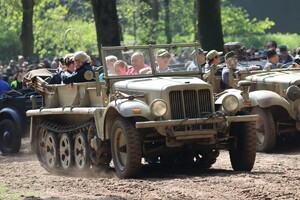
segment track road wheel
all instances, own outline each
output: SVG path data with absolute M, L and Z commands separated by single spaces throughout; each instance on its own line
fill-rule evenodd
M 0 122 L 0 151 L 5 155 L 11 154 L 19 152 L 21 144 L 21 136 L 17 129 L 16 125 L 14 124 L 12 120 L 9 119 L 5 119 Z
M 142 150 L 141 147 L 141 140 L 137 130 L 131 122 L 127 119 L 120 117 L 114 121 L 112 128 L 111 137 L 111 149 L 114 166 L 117 174 L 119 178 L 132 178 L 138 176 L 139 171 L 141 167 Z
M 274 148 L 276 144 L 276 131 L 274 119 L 271 113 L 271 112 L 266 109 L 263 109 L 259 107 L 254 107 L 251 113 L 254 114 L 258 114 L 259 118 L 255 125 L 255 127 L 257 139 L 256 146 L 257 144 L 257 151 L 262 152 L 271 152 Z
M 74 158 L 77 169 L 82 170 L 89 169 L 90 167 L 90 161 L 89 148 L 89 144 L 87 140 L 87 138 L 85 134 L 81 132 L 76 135 L 74 143 Z
M 42 166 L 46 165 L 46 140 L 47 130 L 41 127 L 39 127 L 36 129 L 37 135 L 37 141 L 36 146 L 33 147 L 33 150 L 34 148 L 37 154 L 37 157 L 40 162 Z
M 232 142 L 231 147 L 229 151 L 232 168 L 236 171 L 251 171 L 253 167 L 255 161 L 256 155 L 256 138 L 254 126 L 255 126 L 255 122 L 240 122 L 238 123 L 232 123 L 230 126 L 230 135 L 234 137 L 235 138 Z
M 50 171 L 52 171 L 56 170 L 59 159 L 58 150 L 58 142 L 57 137 L 54 132 L 49 132 L 46 134 L 45 143 L 45 159 L 47 166 Z
M 74 145 L 72 139 L 70 135 L 66 133 L 63 133 L 60 138 L 59 147 L 60 155 L 59 153 L 60 159 L 61 168 L 66 170 L 72 168 L 74 163 L 74 158 L 72 152 L 74 148 Z

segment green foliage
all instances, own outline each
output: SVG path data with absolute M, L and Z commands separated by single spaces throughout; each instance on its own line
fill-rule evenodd
M 222 25 L 223 29 L 224 37 L 237 36 L 249 36 L 265 34 L 266 30 L 270 29 L 271 27 L 275 25 L 275 23 L 267 18 L 265 20 L 261 21 L 257 20 L 256 18 L 250 19 L 247 11 L 240 7 L 233 6 L 233 5 L 227 2 L 227 0 L 223 0 L 222 9 L 221 8 L 222 21 Z
M 71 0 L 35 0 L 34 14 L 33 19 L 34 25 L 33 29 L 34 33 L 34 50 L 36 57 L 43 58 L 47 57 L 51 59 L 55 56 L 62 56 L 67 53 L 76 51 L 81 49 L 91 54 L 98 54 L 96 32 L 92 10 L 90 1 Z M 274 40 L 281 44 L 286 44 L 290 49 L 298 45 L 299 36 L 292 34 L 264 34 L 275 24 L 267 18 L 264 20 L 250 19 L 249 14 L 243 9 L 229 4 L 227 0 L 222 0 L 222 7 L 221 7 L 223 31 L 225 36 L 224 41 L 239 41 L 249 48 L 252 45 L 258 48 L 263 48 L 267 40 Z M 165 32 L 165 20 L 166 12 L 164 0 L 158 0 L 159 6 L 159 18 L 157 22 L 149 19 L 149 13 L 152 8 L 147 4 L 153 0 L 117 0 L 117 10 L 124 40 L 125 45 L 138 44 L 146 44 L 150 41 L 155 41 L 159 44 L 166 43 L 167 39 Z M 21 53 L 20 40 L 19 36 L 21 32 L 22 12 L 21 0 L 0 0 L 0 29 L 1 33 L 0 38 L 0 59 L 6 64 L 9 59 L 16 58 Z M 177 1 L 170 1 L 169 7 L 170 13 L 170 26 L 173 43 L 191 43 L 195 41 L 196 16 L 194 6 L 195 1 L 175 0 Z M 65 35 L 66 30 L 70 28 L 74 28 L 78 31 L 70 31 Z M 80 43 L 80 32 L 82 36 L 82 49 Z
M 287 46 L 291 52 L 292 51 L 297 47 L 300 46 L 300 35 L 294 34 L 284 34 L 279 33 L 275 34 L 266 34 L 258 36 L 242 37 L 234 36 L 236 37 L 227 37 L 225 41 L 226 42 L 234 41 L 238 41 L 242 44 L 247 48 L 249 48 L 252 46 L 253 46 L 259 49 L 265 49 L 265 46 L 268 41 L 272 41 L 273 40 L 277 42 L 278 46 L 283 45 L 287 45 Z

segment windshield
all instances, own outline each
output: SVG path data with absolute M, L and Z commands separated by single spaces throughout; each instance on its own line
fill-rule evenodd
M 135 46 L 127 47 L 129 46 L 113 47 L 102 47 L 102 59 L 104 68 L 104 72 L 100 78 L 100 82 L 107 78 L 128 78 L 136 76 L 155 76 L 176 75 L 201 74 L 198 65 L 198 47 L 194 44 L 180 44 L 178 45 L 159 45 L 139 46 Z

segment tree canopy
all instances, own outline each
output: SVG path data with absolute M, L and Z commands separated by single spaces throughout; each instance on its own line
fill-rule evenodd
M 198 23 L 195 10 L 195 1 L 178 0 L 174 1 L 168 0 L 117 0 L 117 12 L 119 20 L 120 30 L 122 43 L 129 45 L 136 44 L 147 44 L 151 42 L 160 43 L 166 43 L 171 40 L 172 43 L 194 42 L 197 38 L 196 25 Z M 80 40 L 80 33 L 82 36 L 83 50 L 91 54 L 98 54 L 97 40 L 95 24 L 92 7 L 90 1 L 70 0 L 35 0 L 33 16 L 34 54 L 34 59 L 57 56 L 61 56 L 68 52 L 73 52 L 81 49 Z M 0 14 L 0 28 L 1 32 L 0 39 L 0 60 L 7 61 L 21 54 L 21 47 L 20 40 L 22 17 L 22 5 L 20 0 L 0 0 L 1 11 Z M 275 24 L 268 19 L 260 21 L 256 19 L 250 19 L 246 11 L 227 2 L 227 0 L 223 0 L 221 6 L 221 12 L 223 32 L 225 37 L 231 37 L 235 35 L 242 36 L 257 34 L 263 34 Z M 65 48 L 64 47 L 64 41 L 65 31 L 69 28 L 75 28 L 79 31 L 71 31 L 66 35 Z M 157 17 L 155 17 L 155 13 L 151 13 L 153 5 L 157 5 Z

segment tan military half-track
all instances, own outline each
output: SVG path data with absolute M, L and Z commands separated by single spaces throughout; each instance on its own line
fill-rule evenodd
M 103 47 L 101 52 L 104 65 L 104 74 L 96 73 L 96 82 L 76 83 L 68 85 L 51 85 L 47 83 L 46 78 L 32 74 L 29 82 L 43 97 L 43 108 L 26 111 L 31 118 L 31 144 L 42 166 L 49 172 L 67 174 L 72 171 L 80 171 L 89 170 L 98 166 L 115 168 L 116 173 L 119 178 L 129 178 L 138 177 L 141 168 L 145 165 L 175 165 L 192 166 L 199 170 L 208 169 L 215 163 L 221 149 L 229 150 L 231 163 L 234 170 L 245 171 L 251 171 L 255 162 L 256 150 L 256 139 L 254 125 L 258 117 L 245 112 L 242 105 L 247 99 L 247 94 L 228 94 L 223 99 L 221 105 L 222 109 L 216 109 L 214 92 L 211 85 L 201 79 L 202 73 L 196 56 L 198 48 L 197 44 Z M 121 75 L 106 69 L 105 56 L 113 55 L 127 63 L 129 69 L 137 69 L 136 64 L 131 62 L 130 55 L 135 55 L 136 51 L 143 55 L 145 65 L 143 70 L 133 75 Z M 169 52 L 169 71 L 159 73 L 156 63 L 156 55 L 161 48 Z M 197 66 L 195 71 L 186 71 L 187 66 L 193 62 Z M 189 57 L 179 57 L 184 52 Z M 104 82 L 100 82 L 98 77 L 104 77 Z

